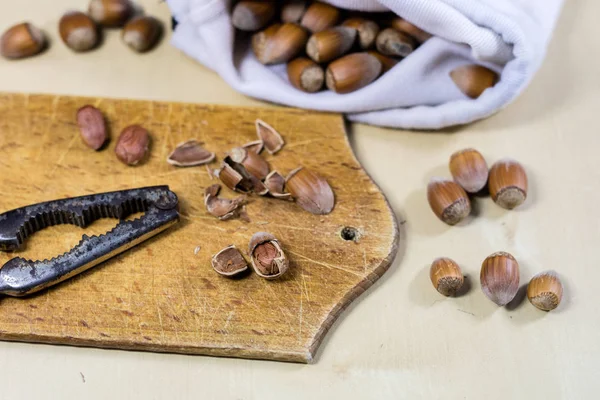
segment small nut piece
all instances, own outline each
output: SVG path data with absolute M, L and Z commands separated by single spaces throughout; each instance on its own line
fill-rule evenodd
M 106 122 L 104 117 L 100 110 L 90 105 L 86 105 L 78 110 L 76 118 L 80 130 L 81 136 L 86 145 L 94 150 L 99 150 L 107 140 L 107 131 Z
M 283 148 L 285 142 L 280 133 L 276 130 L 270 125 L 258 118 L 255 122 L 256 129 L 258 138 L 262 141 L 267 151 L 271 154 L 275 154 Z
M 133 166 L 139 163 L 145 156 L 148 150 L 150 139 L 148 131 L 144 128 L 138 125 L 131 125 L 123 130 L 118 139 L 115 150 L 117 158 L 122 162 L 128 165 Z
M 474 149 L 469 148 L 455 152 L 450 158 L 449 168 L 454 180 L 468 193 L 476 193 L 480 191 L 486 186 L 488 179 L 488 167 L 486 162 L 481 153 Z
M 352 47 L 356 39 L 357 30 L 349 27 L 335 27 L 322 31 L 318 32 L 312 35 L 308 41 L 306 48 L 306 52 L 310 58 L 319 63 L 326 63 L 340 57 L 348 52 Z
M 278 278 L 285 274 L 289 267 L 289 262 L 278 240 L 272 234 L 264 232 L 258 232 L 252 236 L 249 245 L 249 253 L 254 271 L 260 276 L 269 280 Z
M 308 3 L 306 0 L 290 0 L 283 5 L 281 9 L 281 20 L 285 23 L 291 22 L 294 23 L 300 23 L 303 16 L 306 11 Z
M 366 50 L 370 48 L 374 45 L 375 41 L 380 29 L 378 25 L 373 21 L 362 18 L 351 18 L 343 22 L 342 26 L 356 29 L 358 34 L 360 47 L 361 49 Z
M 248 265 L 241 252 L 233 245 L 230 245 L 212 257 L 211 263 L 214 270 L 220 275 L 231 278 L 244 272 L 248 269 Z
M 88 15 L 99 24 L 108 27 L 122 27 L 133 15 L 135 10 L 131 0 L 91 0 L 89 4 Z
M 527 290 L 527 296 L 530 302 L 537 308 L 544 311 L 551 311 L 558 307 L 562 299 L 563 293 L 563 286 L 556 272 L 552 271 L 545 271 L 534 276 L 529 283 Z
M 252 39 L 252 48 L 258 61 L 266 65 L 285 63 L 291 60 L 304 50 L 308 39 L 308 33 L 299 25 L 291 23 L 287 23 L 282 25 L 277 24 L 272 26 L 261 32 L 255 34 Z
M 235 5 L 232 15 L 232 22 L 233 26 L 240 30 L 253 32 L 263 28 L 273 17 L 275 15 L 276 7 L 274 1 L 255 1 L 243 0 Z
M 301 167 L 292 171 L 288 176 L 286 180 L 286 187 L 298 205 L 305 210 L 316 215 L 325 215 L 331 213 L 334 207 L 335 197 L 331 187 L 325 179 L 308 169 Z
M 91 18 L 82 12 L 75 11 L 66 13 L 61 19 L 59 23 L 59 33 L 64 43 L 71 49 L 77 52 L 83 52 L 93 49 L 98 43 L 99 39 L 97 26 Z
M 415 40 L 410 36 L 402 32 L 396 30 L 392 28 L 388 28 L 379 33 L 376 40 L 376 46 L 378 51 L 384 55 L 398 57 L 405 57 L 412 53 L 416 46 Z
M 377 58 L 368 53 L 354 53 L 343 57 L 329 64 L 326 73 L 326 84 L 329 89 L 337 93 L 346 94 L 360 89 L 366 86 L 375 80 L 381 74 L 382 66 Z
M 461 91 L 467 96 L 473 99 L 476 99 L 481 96 L 485 90 L 494 86 L 498 80 L 498 75 L 493 71 L 480 65 L 465 65 L 455 69 L 450 73 L 450 77 Z
M 480 276 L 481 285 L 484 293 L 487 297 L 499 306 L 503 306 L 512 301 L 518 292 L 520 279 L 518 262 L 511 254 L 504 252 L 499 252 L 491 255 L 485 259 L 482 265 Z
M 438 292 L 445 296 L 454 296 L 464 283 L 464 277 L 458 264 L 450 258 L 437 258 L 432 264 L 430 268 L 430 278 L 434 286 Z
M 202 147 L 202 143 L 195 140 L 189 140 L 178 145 L 167 158 L 167 163 L 179 167 L 188 167 L 202 165 L 212 162 L 215 158 L 215 153 L 207 151 Z
M 304 57 L 300 57 L 288 63 L 287 69 L 288 79 L 293 86 L 298 89 L 308 93 L 314 93 L 319 91 L 322 89 L 325 79 L 325 73 L 322 67 L 313 61 Z
M 513 209 L 521 204 L 526 200 L 528 187 L 528 181 L 526 173 L 523 167 L 516 161 L 509 159 L 504 159 L 495 163 L 492 167 L 489 174 L 489 188 L 490 194 L 495 203 L 506 209 Z
M 8 59 L 18 59 L 33 56 L 43 51 L 47 43 L 44 33 L 39 29 L 29 23 L 22 23 L 12 27 L 5 31 L 0 39 L 0 52 L 2 56 Z
M 313 2 L 308 8 L 304 14 L 301 21 L 301 25 L 313 33 L 319 32 L 335 26 L 339 19 L 340 15 L 340 10 L 330 5 L 318 2 Z
M 133 50 L 139 52 L 145 52 L 153 48 L 159 41 L 162 31 L 162 23 L 154 17 L 142 16 L 133 19 L 125 25 L 122 34 L 123 41 Z
M 427 192 L 428 201 L 432 210 L 438 218 L 449 225 L 455 225 L 469 215 L 471 211 L 471 206 L 469 198 L 461 186 L 452 181 L 441 178 L 433 178 L 428 185 Z

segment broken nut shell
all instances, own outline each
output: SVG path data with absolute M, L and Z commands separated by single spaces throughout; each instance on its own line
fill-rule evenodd
M 286 273 L 289 268 L 289 262 L 278 240 L 272 234 L 264 232 L 259 232 L 253 235 L 249 243 L 249 254 L 251 258 L 251 263 L 254 270 L 260 277 L 270 280 L 279 278 Z
M 240 274 L 248 270 L 248 264 L 240 251 L 233 245 L 232 245 L 225 248 L 213 256 L 211 262 L 213 269 L 220 275 L 231 278 Z
M 329 184 L 325 179 L 308 169 L 303 167 L 299 167 L 291 172 L 286 179 L 286 186 L 289 192 L 300 207 L 309 212 L 316 215 L 325 215 L 331 213 L 334 207 L 335 201 L 335 196 Z
M 255 123 L 258 138 L 263 142 L 266 149 L 270 154 L 275 154 L 283 148 L 285 142 L 281 135 L 272 126 L 261 120 L 257 119 Z
M 528 179 L 525 170 L 521 164 L 514 160 L 506 158 L 495 163 L 490 170 L 488 183 L 490 194 L 495 203 L 504 208 L 510 210 L 515 208 L 524 203 L 527 197 L 528 187 Z
M 180 167 L 189 167 L 207 164 L 215 160 L 215 153 L 207 151 L 202 147 L 202 143 L 195 140 L 190 140 L 178 145 L 170 154 L 167 159 L 167 162 L 172 165 Z

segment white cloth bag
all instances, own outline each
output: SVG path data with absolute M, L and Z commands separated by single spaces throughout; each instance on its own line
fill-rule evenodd
M 231 25 L 228 0 L 167 0 L 178 25 L 172 41 L 176 47 L 216 72 L 232 87 L 249 96 L 273 102 L 301 108 L 345 113 L 350 120 L 381 126 L 422 129 L 438 129 L 448 126 L 467 123 L 489 116 L 511 102 L 522 92 L 542 63 L 551 35 L 564 0 L 331 0 L 325 1 L 341 8 L 366 11 L 392 11 L 434 35 L 416 51 L 379 79 L 361 90 L 348 94 L 341 95 L 328 91 L 312 94 L 304 93 L 289 85 L 284 65 L 265 67 L 256 60 L 247 44 L 234 43 L 235 33 Z M 449 72 L 458 66 L 473 63 L 482 64 L 502 74 L 500 81 L 476 100 L 471 100 L 459 91 L 449 77 Z

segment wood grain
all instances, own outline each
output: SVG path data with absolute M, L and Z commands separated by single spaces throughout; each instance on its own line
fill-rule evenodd
M 56 287 L 25 299 L 0 298 L 0 339 L 111 348 L 305 362 L 311 362 L 322 338 L 341 311 L 384 273 L 397 252 L 399 237 L 395 219 L 383 195 L 356 161 L 347 141 L 341 116 L 285 109 L 281 110 L 41 95 L 0 94 L 0 184 L 3 189 L 0 212 L 41 201 L 135 187 L 168 184 L 180 197 L 182 222 L 176 227 L 107 262 Z M 328 216 L 312 216 L 293 204 L 279 200 L 253 197 L 248 209 L 250 224 L 237 220 L 222 222 L 209 215 L 203 207 L 203 189 L 213 183 L 204 167 L 181 169 L 166 164 L 166 157 L 177 144 L 195 137 L 221 157 L 227 149 L 255 139 L 254 119 L 263 118 L 281 132 L 288 144 L 275 156 L 264 154 L 272 167 L 285 175 L 300 164 L 316 170 L 328 180 L 336 193 L 336 209 Z M 245 250 L 251 235 L 258 231 L 269 231 L 279 238 L 291 260 L 290 272 L 281 281 L 266 281 L 253 274 L 237 281 L 218 276 L 209 265 L 211 256 L 231 243 Z M 31 236 L 25 249 L 16 254 L 0 254 L 2 264 L 16 255 L 33 259 L 52 257 L 72 248 L 83 234 L 103 234 L 119 221 L 101 219 L 85 230 L 72 226 L 54 226 Z M 145 126 L 152 134 L 151 157 L 134 169 L 118 162 L 114 154 L 114 142 L 121 129 L 133 123 Z M 112 142 L 103 151 L 93 152 L 81 142 L 75 120 L 76 110 L 87 103 L 102 109 L 110 122 Z M 361 236 L 357 242 L 343 240 L 340 233 L 347 226 L 355 228 Z M 223 196 L 235 195 L 224 188 Z

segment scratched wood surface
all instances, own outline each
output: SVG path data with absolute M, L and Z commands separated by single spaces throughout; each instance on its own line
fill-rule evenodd
M 385 272 L 396 253 L 399 241 L 395 220 L 384 197 L 355 159 L 345 136 L 343 120 L 338 116 L 294 110 L 281 110 L 39 95 L 0 94 L 0 212 L 46 200 L 136 187 L 168 184 L 180 197 L 181 221 L 176 227 L 87 272 L 46 291 L 25 299 L 0 297 L 0 339 L 33 342 L 303 362 L 311 362 L 324 335 L 342 310 Z M 272 167 L 285 174 L 300 164 L 318 171 L 329 181 L 337 196 L 335 211 L 327 216 L 312 216 L 293 204 L 272 199 L 253 197 L 248 207 L 251 223 L 235 220 L 221 223 L 209 215 L 203 207 L 203 189 L 214 182 L 204 167 L 178 169 L 164 162 L 169 152 L 180 142 L 196 137 L 221 157 L 225 151 L 255 138 L 254 119 L 262 118 L 281 132 L 287 143 L 279 155 L 265 155 Z M 258 231 L 269 231 L 280 239 L 290 259 L 292 268 L 282 281 L 266 281 L 253 274 L 237 281 L 218 276 L 210 267 L 210 256 L 231 243 L 245 250 L 251 235 Z M 16 255 L 33 259 L 49 258 L 69 250 L 80 240 L 82 234 L 102 234 L 119 222 L 108 219 L 98 221 L 85 229 L 67 225 L 49 228 L 30 236 L 25 248 L 14 254 L 0 253 L 0 265 Z M 145 125 L 153 135 L 150 157 L 142 165 L 132 168 L 117 162 L 114 153 L 115 138 L 123 127 L 133 123 Z M 74 120 L 76 109 L 90 103 L 101 109 L 110 121 L 112 141 L 104 151 L 94 152 L 83 145 Z M 358 242 L 342 240 L 340 232 L 346 226 L 355 228 L 361 236 Z M 223 196 L 235 195 L 224 188 Z

